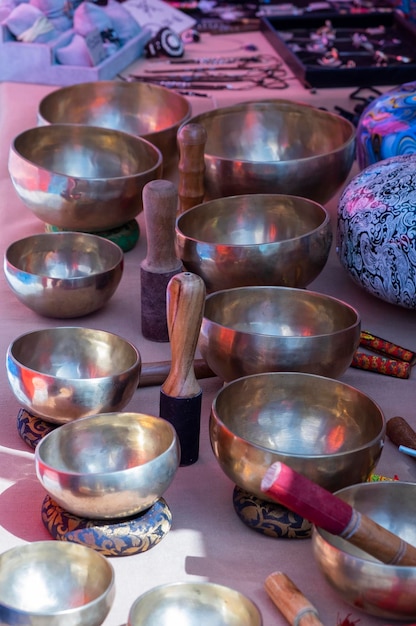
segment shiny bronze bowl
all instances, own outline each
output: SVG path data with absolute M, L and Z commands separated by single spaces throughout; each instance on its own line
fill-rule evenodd
M 191 114 L 191 106 L 185 97 L 169 89 L 148 83 L 138 82 L 98 81 L 94 82 L 78 84 L 60 88 L 46 95 L 40 102 L 38 112 L 38 124 L 84 124 L 124 131 L 148 140 L 160 150 L 165 164 L 178 154 L 176 138 L 179 127 L 189 119 Z
M 332 492 L 349 485 L 367 480 L 377 464 L 383 448 L 386 426 L 384 416 L 379 406 L 364 393 L 344 383 L 329 378 L 296 372 L 270 372 L 237 379 L 224 386 L 217 394 L 212 404 L 210 419 L 210 440 L 214 454 L 222 470 L 236 485 L 263 500 L 268 499 L 260 488 L 261 481 L 271 464 L 280 461 Z
M 93 232 L 116 228 L 125 224 L 139 214 L 142 208 L 142 189 L 146 183 L 162 176 L 162 154 L 154 145 L 144 139 L 120 131 L 90 126 L 54 124 L 29 129 L 16 136 L 10 147 L 8 166 L 11 179 L 20 198 L 37 217 L 48 224 L 67 230 Z
M 24 334 L 12 341 L 7 350 L 6 369 L 9 383 L 16 398 L 30 413 L 52 423 L 63 424 L 92 414 L 118 411 L 125 407 L 132 397 L 137 387 L 141 369 L 141 357 L 136 348 L 129 342 L 118 335 L 105 331 L 79 327 L 58 327 L 32 331 Z
M 305 287 L 317 277 L 324 267 L 328 258 L 332 240 L 330 217 L 326 209 L 317 203 L 304 198 L 275 194 L 249 194 L 218 199 L 195 206 L 178 217 L 176 224 L 177 249 L 185 267 L 203 278 L 208 291 L 213 291 L 250 285 L 281 285 L 291 287 Z
M 172 481 L 179 465 L 179 446 L 175 430 L 169 422 L 158 417 L 137 413 L 120 412 L 93 415 L 70 423 L 53 430 L 40 441 L 35 450 L 35 463 L 38 479 L 49 495 L 65 510 L 81 517 L 97 519 L 115 519 L 135 515 L 151 507 L 164 493 Z
M 250 286 L 219 291 L 207 295 L 198 344 L 201 354 L 213 372 L 226 382 L 243 376 L 272 371 L 298 371 L 337 378 L 343 374 L 350 365 L 360 340 L 361 320 L 358 312 L 350 305 L 333 297 L 308 290 L 285 287 Z
M 208 133 L 205 149 L 205 183 L 206 199 L 249 193 L 275 193 L 301 196 L 322 203 L 328 201 L 345 182 L 355 158 L 355 127 L 343 117 L 302 103 L 285 100 L 272 99 L 242 103 L 217 109 L 191 117 L 190 123 L 200 123 Z
M 321 529 L 314 528 L 312 536 L 312 545 L 314 558 L 326 580 L 342 599 L 357 609 L 386 620 L 416 620 L 416 567 L 391 565 L 382 563 L 338 536 L 332 535 Z M 358 511 L 374 520 L 412 545 L 416 546 L 416 528 L 414 522 L 416 515 L 416 484 L 408 483 L 383 481 L 358 484 L 346 487 L 337 492 L 337 496 L 346 501 Z
M 57 318 L 67 318 L 83 316 L 97 310 L 106 304 L 117 289 L 123 273 L 123 252 L 119 246 L 107 239 L 91 234 L 71 232 L 37 234 L 23 238 L 13 243 L 7 248 L 4 258 L 4 272 L 8 285 L 19 300 L 40 315 Z
M 137 598 L 129 612 L 127 626 L 171 626 L 176 625 L 196 626 L 211 624 L 217 626 L 263 626 L 262 618 L 259 610 L 253 602 L 243 594 L 228 587 L 210 582 L 200 582 L 190 583 L 180 582 L 162 585 L 154 588 Z
M 100 626 L 106 618 L 114 601 L 115 589 L 113 568 L 108 559 L 88 547 L 69 542 L 39 541 L 12 548 L 0 555 L 0 623 L 5 626 L 69 626 Z

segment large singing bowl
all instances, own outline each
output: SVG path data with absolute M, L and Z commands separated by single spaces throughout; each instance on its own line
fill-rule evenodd
M 19 301 L 40 315 L 56 318 L 70 318 L 84 316 L 99 309 L 106 304 L 115 292 L 122 278 L 124 263 L 123 252 L 119 246 L 106 238 L 88 233 L 72 232 L 34 234 L 16 241 L 7 248 L 4 257 L 4 273 L 9 286 Z
M 231 289 L 215 292 L 207 296 L 198 344 L 201 354 L 213 372 L 226 382 L 244 376 L 263 372 L 292 371 L 304 372 L 337 378 L 343 374 L 350 365 L 360 340 L 361 323 L 359 314 L 353 307 L 338 299 L 312 291 L 285 287 L 267 287 L 252 286 Z
M 14 547 L 0 555 L 0 623 L 5 626 L 102 626 L 113 604 L 115 593 L 115 576 L 113 568 L 109 560 L 89 547 L 78 545 L 68 542 L 46 541 L 36 541 L 31 543 Z
M 207 139 L 204 151 L 205 171 L 204 179 L 206 199 L 249 193 L 277 193 L 301 196 L 322 203 L 328 201 L 344 183 L 351 169 L 355 156 L 355 127 L 343 117 L 302 103 L 285 100 L 271 99 L 241 103 L 212 110 L 192 117 L 189 122 L 201 124 L 207 132 Z
M 10 176 L 17 194 L 29 209 L 40 219 L 48 224 L 67 230 L 92 232 L 113 229 L 123 225 L 136 217 L 142 209 L 142 191 L 145 184 L 151 180 L 161 177 L 163 161 L 161 153 L 155 146 L 146 140 L 121 131 L 90 126 L 63 124 L 55 124 L 28 129 L 15 137 L 10 147 L 8 165 Z
M 67 511 L 81 517 L 97 519 L 117 519 L 139 514 L 152 506 L 162 495 L 171 483 L 179 465 L 179 445 L 175 430 L 169 422 L 158 417 L 138 413 L 121 412 L 92 415 L 64 425 L 49 432 L 38 444 L 35 451 L 35 466 L 39 481 L 54 501 Z
M 249 285 L 279 285 L 291 287 L 305 287 L 319 275 L 327 262 L 332 240 L 332 230 L 329 214 L 323 206 L 306 198 L 277 194 L 250 194 L 225 197 L 194 206 L 180 215 L 176 223 L 176 240 L 178 253 L 186 269 L 203 277 L 208 291 L 213 291 Z
M 408 623 L 416 621 L 416 567 L 385 564 L 375 559 L 339 536 L 332 535 L 321 529 L 315 528 L 312 537 L 312 546 L 314 558 L 327 582 L 344 601 L 361 611 L 381 618 L 383 624 L 388 623 L 392 620 L 404 620 Z M 416 528 L 414 522 L 416 515 L 416 484 L 408 483 L 383 481 L 358 484 L 343 488 L 335 494 L 365 516 L 369 517 L 410 544 L 416 547 Z M 365 624 L 365 617 L 360 620 Z
M 57 327 L 31 331 L 14 339 L 7 349 L 6 368 L 9 383 L 16 398 L 30 413 L 49 422 L 61 424 L 93 414 L 114 412 L 123 409 L 131 399 L 138 385 L 141 368 L 141 358 L 137 349 L 129 342 L 120 336 L 106 331 L 79 327 Z
M 160 150 L 165 164 L 172 160 L 178 153 L 176 137 L 179 126 L 191 116 L 191 107 L 187 99 L 178 93 L 161 86 L 140 82 L 104 81 L 94 81 L 60 88 L 46 95 L 40 102 L 38 112 L 38 124 L 83 124 L 120 130 L 148 140 Z
M 213 452 L 222 470 L 240 488 L 263 500 L 270 499 L 261 491 L 261 481 L 269 467 L 276 462 L 282 462 L 331 492 L 352 484 L 366 481 L 374 470 L 382 452 L 386 427 L 384 416 L 379 406 L 369 397 L 357 389 L 334 379 L 296 372 L 269 372 L 240 378 L 225 385 L 217 394 L 212 404 L 209 429 Z

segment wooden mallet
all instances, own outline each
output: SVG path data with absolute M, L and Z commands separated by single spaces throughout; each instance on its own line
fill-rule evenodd
M 204 282 L 202 278 L 190 272 L 183 272 L 174 276 L 169 282 L 167 289 L 167 321 L 171 347 L 171 366 L 169 374 L 162 386 L 160 392 L 160 416 L 168 421 L 175 427 L 181 448 L 180 465 L 190 465 L 197 461 L 199 454 L 199 443 L 202 391 L 195 375 L 194 366 L 194 358 L 201 325 L 204 308 L 206 291 Z
M 367 516 L 354 509 L 351 505 L 281 462 L 277 462 L 270 466 L 263 478 L 260 489 L 267 495 L 283 505 L 307 519 L 312 523 L 332 534 L 341 537 L 370 555 L 387 564 L 412 566 L 416 566 L 416 548 L 382 526 Z

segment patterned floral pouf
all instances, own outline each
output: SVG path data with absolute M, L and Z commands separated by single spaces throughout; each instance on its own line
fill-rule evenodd
M 350 274 L 353 280 L 371 294 L 393 304 L 412 309 L 416 308 L 416 153 L 392 157 L 378 162 L 367 167 L 348 183 L 341 194 L 338 205 L 337 236 L 337 253 L 342 265 Z
M 374 99 L 362 113 L 357 126 L 357 143 L 356 147 L 358 164 L 361 170 L 370 165 L 384 159 L 404 154 L 416 153 L 416 82 L 409 82 L 389 91 Z

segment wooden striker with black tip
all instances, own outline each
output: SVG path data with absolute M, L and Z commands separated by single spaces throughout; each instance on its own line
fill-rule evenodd
M 194 368 L 194 357 L 201 325 L 204 307 L 206 290 L 203 280 L 198 276 L 189 272 L 183 272 L 174 276 L 169 282 L 167 290 L 167 321 L 171 347 L 171 366 L 169 374 L 161 388 L 160 395 L 160 416 L 170 422 L 176 429 L 181 449 L 180 465 L 190 465 L 198 461 L 199 451 L 199 440 L 202 391 L 196 378 Z
M 141 287 L 141 325 L 142 335 L 149 340 L 161 342 L 169 342 L 169 337 L 166 316 L 166 290 L 170 279 L 182 270 L 182 264 L 175 251 L 175 223 L 178 200 L 177 188 L 169 180 L 157 179 L 146 184 L 143 190 L 143 208 L 147 239 L 147 254 L 140 267 Z

